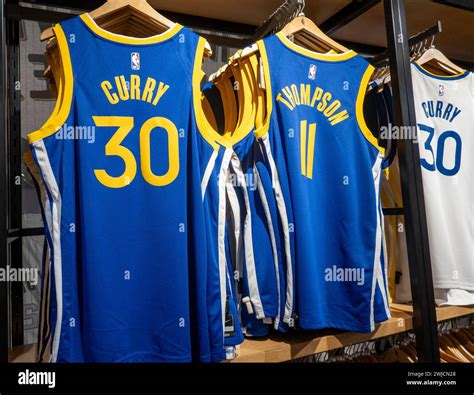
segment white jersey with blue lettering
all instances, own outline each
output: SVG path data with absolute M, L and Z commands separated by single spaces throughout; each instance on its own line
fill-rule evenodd
M 430 246 L 430 253 L 437 304 L 463 305 L 474 304 L 474 164 L 473 160 L 474 146 L 474 75 L 467 71 L 454 76 L 443 76 L 435 75 L 418 65 L 412 64 L 412 73 L 420 155 Z

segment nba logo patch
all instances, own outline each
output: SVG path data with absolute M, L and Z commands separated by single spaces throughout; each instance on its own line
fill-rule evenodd
M 133 52 L 131 55 L 131 69 L 134 70 L 140 70 L 140 54 L 137 52 Z
M 308 77 L 311 80 L 315 80 L 316 76 L 317 66 L 313 64 L 313 65 L 310 66 Z
M 444 96 L 445 86 L 443 85 L 439 85 L 439 96 Z

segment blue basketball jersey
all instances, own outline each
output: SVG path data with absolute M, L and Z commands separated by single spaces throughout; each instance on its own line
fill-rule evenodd
M 260 336 L 268 334 L 268 324 L 272 323 L 279 330 L 281 321 L 291 321 L 293 309 L 292 269 L 287 270 L 285 258 L 287 253 L 291 254 L 290 248 L 282 247 L 276 201 L 268 168 L 263 162 L 265 158 L 261 148 L 255 136 L 257 101 L 254 96 L 255 86 L 249 68 L 242 68 L 234 73 L 236 81 L 241 88 L 237 92 L 240 109 L 237 125 L 232 132 L 222 136 L 206 121 L 206 117 L 197 117 L 201 122 L 201 141 L 200 156 L 206 171 L 203 177 L 203 198 L 206 206 L 209 210 L 210 228 L 209 234 L 211 250 L 208 256 L 216 256 L 216 265 L 220 265 L 222 280 L 229 272 L 241 280 L 240 323 L 245 329 L 247 335 Z M 232 116 L 232 106 L 227 106 L 226 116 Z M 233 242 L 228 254 L 224 247 Z M 223 305 L 225 299 L 222 286 L 221 299 Z M 235 269 L 229 264 L 229 260 L 234 260 Z M 291 274 L 287 282 L 287 272 Z M 238 298 L 233 300 L 239 304 Z
M 204 361 L 223 359 L 225 351 L 214 344 L 208 324 L 214 320 L 207 307 L 207 262 L 205 212 L 201 197 L 201 174 L 197 148 L 197 130 L 193 105 L 193 81 L 200 76 L 205 40 L 178 24 L 162 35 L 142 39 L 119 36 L 103 30 L 86 14 L 54 26 L 65 76 L 54 116 L 39 130 L 28 136 L 48 193 L 46 232 L 51 252 L 51 310 L 52 362 L 129 362 L 136 361 L 159 362 L 188 362 L 195 358 Z
M 263 65 L 267 95 L 267 119 L 257 134 L 263 147 L 280 203 L 284 205 L 287 218 L 283 219 L 291 238 L 291 244 L 294 248 L 297 315 L 299 326 L 304 329 L 336 328 L 360 332 L 371 332 L 374 328 L 374 323 L 385 320 L 390 316 L 386 286 L 383 238 L 383 220 L 379 196 L 383 151 L 367 127 L 363 117 L 363 101 L 367 84 L 373 68 L 361 57 L 352 51 L 342 54 L 318 54 L 298 46 L 279 33 L 258 43 Z

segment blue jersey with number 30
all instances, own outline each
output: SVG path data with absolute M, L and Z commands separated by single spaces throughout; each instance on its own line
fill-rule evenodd
M 191 85 L 200 71 L 205 41 L 187 29 L 176 25 L 162 35 L 142 39 L 119 36 L 103 30 L 86 14 L 57 25 L 54 29 L 58 42 L 64 74 L 54 115 L 39 131 L 30 134 L 29 139 L 48 191 L 48 201 L 45 208 L 47 235 L 51 250 L 52 280 L 51 296 L 52 362 L 111 361 L 187 362 L 195 358 L 205 361 L 223 358 L 223 347 L 211 347 L 212 338 L 209 334 L 206 295 L 206 238 L 204 212 L 201 196 L 200 167 L 196 147 L 196 128 Z

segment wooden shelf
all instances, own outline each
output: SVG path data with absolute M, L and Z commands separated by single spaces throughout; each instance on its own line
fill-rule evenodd
M 13 363 L 32 363 L 36 362 L 36 350 L 37 344 L 32 344 L 30 345 L 25 345 L 14 347 L 13 348 L 10 355 L 10 361 Z
M 414 310 L 411 305 L 401 304 L 392 304 L 392 319 L 377 325 L 375 331 L 369 334 L 354 333 L 328 330 L 307 332 L 290 335 L 277 335 L 263 339 L 248 339 L 243 343 L 238 351 L 238 357 L 231 363 L 252 362 L 283 362 L 354 344 L 392 335 L 413 329 L 412 315 Z M 474 307 L 467 307 L 452 306 L 437 308 L 437 320 L 442 321 L 474 314 Z M 11 362 L 35 362 L 35 345 L 27 345 L 13 348 L 11 355 Z
M 283 362 L 339 348 L 350 345 L 380 338 L 408 331 L 414 328 L 412 319 L 413 309 L 411 305 L 393 304 L 391 308 L 392 312 L 392 319 L 376 325 L 375 331 L 369 334 L 332 331 L 307 332 L 289 336 L 279 335 L 264 339 L 248 339 L 243 343 L 238 351 L 238 357 L 231 363 L 254 362 Z M 458 317 L 474 314 L 474 307 L 449 306 L 437 308 L 437 321 L 442 321 Z

